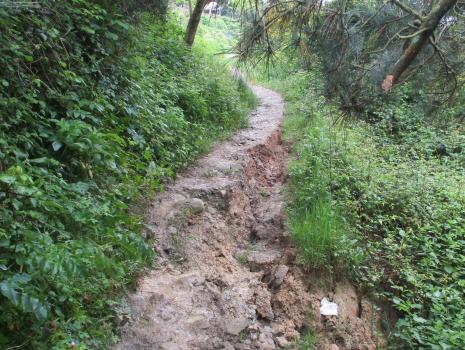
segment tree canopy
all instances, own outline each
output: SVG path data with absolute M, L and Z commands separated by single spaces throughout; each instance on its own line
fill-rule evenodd
M 465 2 L 456 0 L 424 1 L 376 0 L 368 1 L 278 0 L 265 3 L 255 2 L 253 7 L 249 2 L 242 5 L 246 13 L 242 40 L 236 48 L 236 53 L 242 61 L 255 62 L 272 59 L 277 53 L 297 49 L 304 65 L 318 64 L 328 77 L 327 92 L 340 98 L 347 110 L 360 108 L 373 93 L 387 92 L 406 81 L 412 81 L 432 96 L 431 101 L 437 104 L 446 102 L 452 105 L 463 83 L 465 36 Z

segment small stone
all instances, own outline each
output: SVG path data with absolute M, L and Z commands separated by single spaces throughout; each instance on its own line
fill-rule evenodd
M 204 203 L 201 199 L 197 198 L 193 198 L 189 200 L 188 200 L 187 204 L 188 206 L 194 214 L 198 214 L 204 211 L 205 207 Z
M 253 272 L 259 271 L 265 269 L 266 267 L 275 263 L 280 259 L 282 253 L 272 250 L 267 251 L 258 251 L 254 252 L 249 255 L 248 260 L 250 266 L 250 270 Z
M 270 230 L 265 227 L 265 226 L 261 224 L 258 224 L 253 227 L 252 232 L 256 237 L 260 239 L 264 239 L 269 238 L 270 234 Z
M 201 329 L 205 329 L 209 327 L 209 325 L 208 320 L 204 317 L 200 315 L 196 316 L 193 316 L 189 318 L 186 320 L 186 324 L 194 330 L 199 328 Z
M 285 337 L 276 337 L 276 342 L 279 347 L 284 348 L 288 346 L 289 344 L 289 343 Z
M 339 346 L 335 344 L 330 344 L 329 348 L 327 349 L 330 350 L 339 350 Z
M 271 306 L 271 294 L 267 289 L 263 287 L 264 288 L 258 288 L 256 291 L 255 301 L 256 305 L 256 311 L 258 315 L 265 319 L 271 320 L 275 317 L 274 316 L 273 310 Z
M 280 287 L 284 280 L 289 270 L 289 267 L 285 265 L 279 265 L 275 272 L 274 277 L 275 278 L 271 281 L 270 286 L 271 288 L 276 289 Z
M 259 325 L 256 323 L 249 325 L 248 330 L 251 332 L 258 332 L 259 330 Z
M 337 316 L 323 316 L 323 320 L 325 328 L 328 330 L 333 330 L 336 328 L 337 324 Z
M 167 321 L 171 320 L 173 317 L 173 315 L 169 312 L 168 312 L 165 310 L 161 312 L 160 317 L 162 320 Z
M 239 333 L 249 325 L 249 321 L 247 318 L 243 317 L 238 317 L 234 319 L 224 320 L 224 327 L 223 327 L 226 333 L 233 335 L 239 335 Z
M 271 333 L 263 332 L 264 333 L 260 333 L 258 340 L 258 341 L 255 342 L 260 350 L 274 350 L 276 347 L 272 338 Z
M 224 344 L 223 345 L 223 350 L 234 350 L 234 347 L 228 342 Z

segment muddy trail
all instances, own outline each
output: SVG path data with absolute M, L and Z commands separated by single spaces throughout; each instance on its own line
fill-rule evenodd
M 224 143 L 217 145 L 210 153 L 184 172 L 176 181 L 154 199 L 147 211 L 146 218 L 147 235 L 154 236 L 158 253 L 153 270 L 141 278 L 136 291 L 129 296 L 130 320 L 123 329 L 122 340 L 115 348 L 119 350 L 146 349 L 182 350 L 187 349 L 299 349 L 299 337 L 310 327 L 318 338 L 316 349 L 375 349 L 377 340 L 374 334 L 378 324 L 377 310 L 366 300 L 358 296 L 351 284 L 343 283 L 328 286 L 309 277 L 295 263 L 296 253 L 290 242 L 283 209 L 284 199 L 283 189 L 290 147 L 281 138 L 281 123 L 283 116 L 283 100 L 279 94 L 261 87 L 252 87 L 260 102 L 258 108 L 250 114 L 249 126 Z M 320 302 L 324 296 L 338 303 L 340 313 L 336 316 L 320 316 Z

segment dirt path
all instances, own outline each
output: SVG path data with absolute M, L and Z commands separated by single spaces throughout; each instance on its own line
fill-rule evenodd
M 290 246 L 283 211 L 283 185 L 288 156 L 288 146 L 282 141 L 280 124 L 283 116 L 283 101 L 279 94 L 261 87 L 253 87 L 254 91 L 261 101 L 259 107 L 250 115 L 250 126 L 217 147 L 188 170 L 162 194 L 158 195 L 147 212 L 147 233 L 155 236 L 159 253 L 154 270 L 140 280 L 137 291 L 129 297 L 131 323 L 123 330 L 122 342 L 114 349 L 161 349 L 172 350 L 195 349 L 261 349 L 296 348 L 294 341 L 313 318 L 312 328 L 325 335 L 318 348 L 339 349 L 374 349 L 374 344 L 369 327 L 361 312 L 362 302 L 349 284 L 329 291 L 335 300 L 340 297 L 342 306 L 347 309 L 347 314 L 360 320 L 354 332 L 352 320 L 344 326 L 344 318 L 336 322 L 319 318 L 320 299 L 329 293 L 320 287 L 310 290 L 300 269 L 294 265 L 295 253 Z

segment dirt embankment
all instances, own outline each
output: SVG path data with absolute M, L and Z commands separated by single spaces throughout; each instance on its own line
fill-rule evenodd
M 144 349 L 180 350 L 185 349 L 296 349 L 300 333 L 310 326 L 319 338 L 317 349 L 375 349 L 376 341 L 373 330 L 377 328 L 377 317 L 368 301 L 359 297 L 351 285 L 344 283 L 328 289 L 308 278 L 295 263 L 295 251 L 290 244 L 283 208 L 283 187 L 289 151 L 289 147 L 281 138 L 280 124 L 283 116 L 283 101 L 278 93 L 259 87 L 254 87 L 254 91 L 260 99 L 260 106 L 250 115 L 250 126 L 216 148 L 190 168 L 163 193 L 157 196 L 147 211 L 146 234 L 154 236 L 159 254 L 153 270 L 139 281 L 137 291 L 129 296 L 130 322 L 123 330 L 122 341 L 114 348 L 119 350 Z M 320 300 L 326 296 L 339 304 L 339 318 L 319 316 Z

